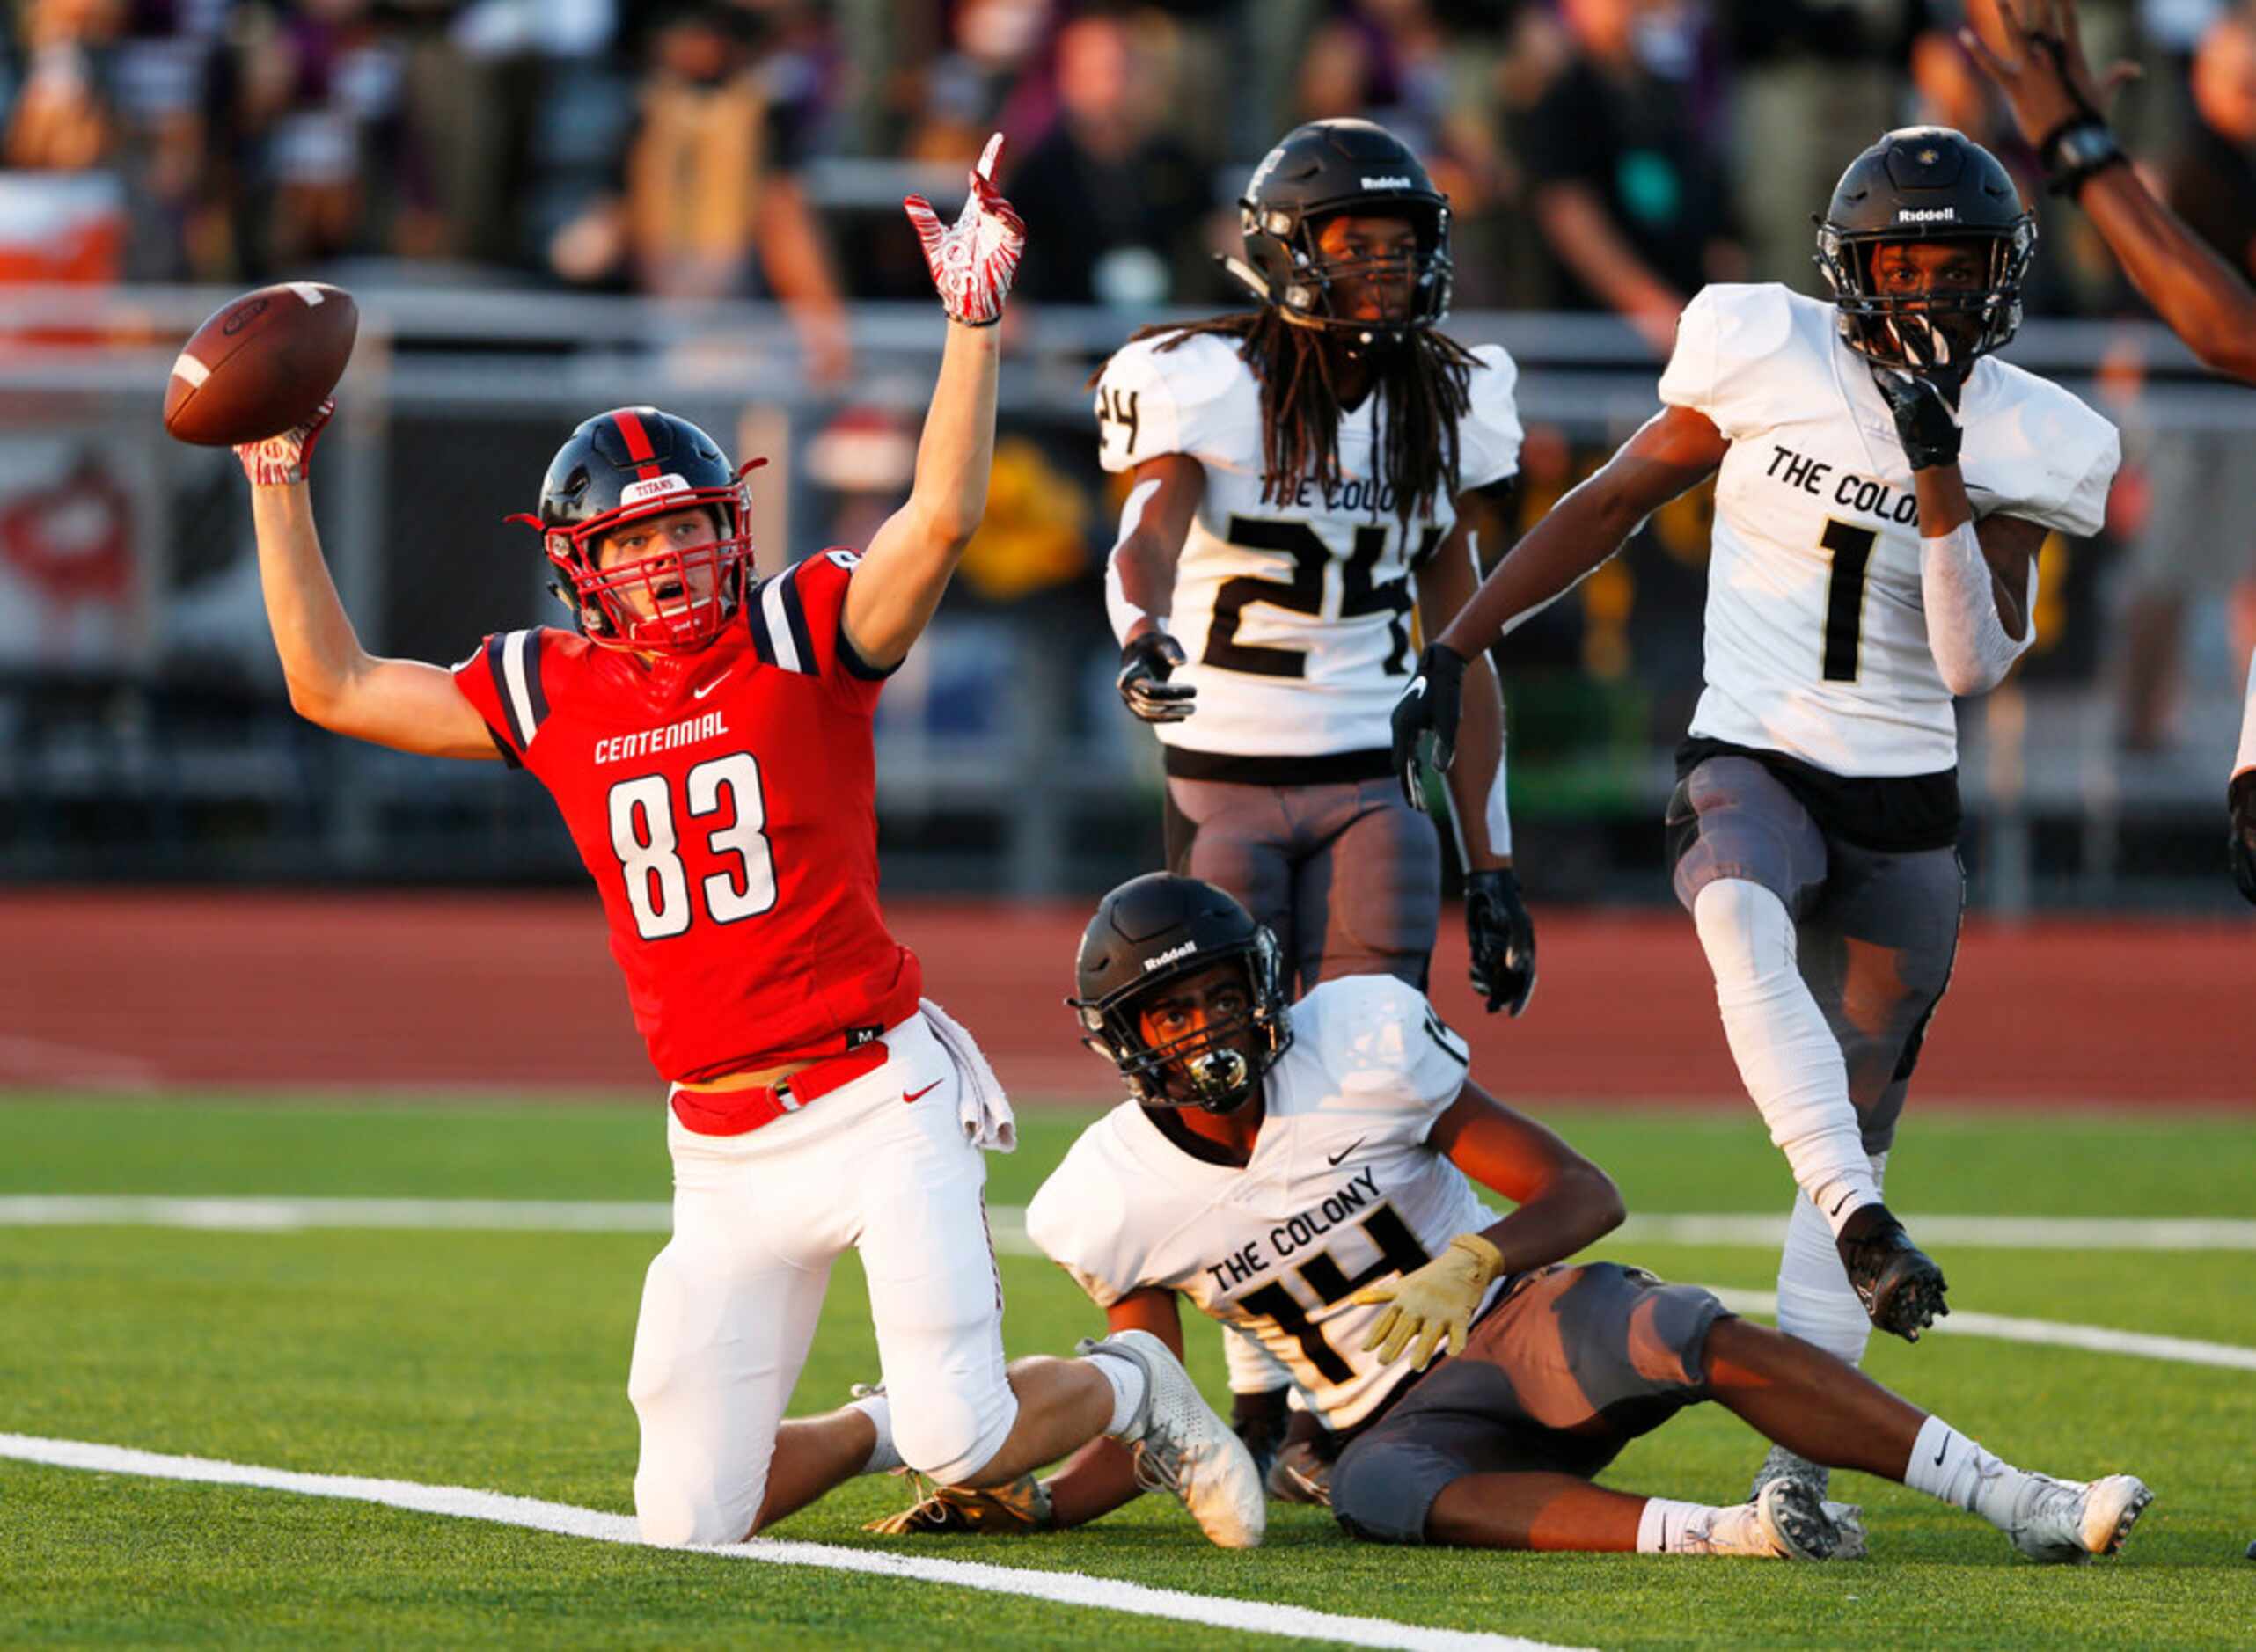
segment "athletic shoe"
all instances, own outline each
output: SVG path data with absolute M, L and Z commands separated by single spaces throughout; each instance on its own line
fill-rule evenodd
M 1875 1327 L 1912 1341 L 1939 1316 L 1949 1312 L 1944 1299 L 1946 1284 L 1939 1267 L 1913 1243 L 1902 1226 L 1883 1205 L 1871 1205 L 1852 1214 L 1835 1242 L 1849 1280 Z
M 1282 1502 L 1329 1507 L 1333 1465 L 1319 1457 L 1313 1445 L 1307 1441 L 1287 1443 L 1278 1451 L 1266 1479 L 1269 1497 Z
M 1762 1533 L 1772 1553 L 1781 1558 L 1806 1561 L 1860 1558 L 1864 1551 L 1860 1511 L 1852 1536 L 1828 1511 L 1828 1507 L 1806 1481 L 1779 1478 L 1765 1487 L 1754 1506 Z
M 2007 1532 L 2020 1553 L 2038 1561 L 2079 1563 L 2120 1549 L 2133 1524 L 2152 1500 L 2152 1494 L 2141 1480 L 2127 1474 L 2110 1475 L 2088 1483 L 2063 1480 L 2030 1473 L 2018 1495 Z
M 1868 1553 L 1867 1535 L 1861 1506 L 1825 1500 L 1820 1506 L 1827 1517 L 1833 1522 L 1840 1536 L 1840 1544 L 1832 1558 L 1838 1560 L 1859 1560 L 1866 1558 Z
M 1758 1501 L 1766 1487 L 1775 1480 L 1788 1479 L 1806 1481 L 1812 1486 L 1820 1500 L 1823 1500 L 1829 1488 L 1829 1467 L 1809 1461 L 1784 1446 L 1773 1444 L 1754 1479 L 1747 1496 L 1750 1502 Z
M 1127 1357 L 1142 1368 L 1146 1379 L 1144 1399 L 1119 1438 L 1132 1448 L 1138 1482 L 1147 1489 L 1167 1491 L 1183 1504 L 1212 1542 L 1227 1548 L 1249 1548 L 1259 1545 L 1266 1525 L 1264 1481 L 1249 1451 L 1224 1419 L 1206 1404 L 1178 1360 L 1157 1337 L 1141 1330 L 1124 1330 L 1098 1341 L 1084 1340 L 1076 1350 L 1084 1356 Z

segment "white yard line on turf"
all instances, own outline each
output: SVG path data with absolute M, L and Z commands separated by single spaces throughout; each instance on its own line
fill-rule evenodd
M 106 1092 L 155 1093 L 164 1074 L 157 1065 L 132 1056 L 18 1034 L 0 1034 L 0 1072 L 13 1079 L 81 1085 Z
M 660 1202 L 299 1198 L 179 1198 L 59 1195 L 0 1196 L 0 1226 L 126 1225 L 272 1232 L 321 1228 L 665 1232 L 670 1230 L 670 1206 Z M 2214 1251 L 2256 1250 L 2256 1221 L 2048 1218 L 1921 1216 L 1922 1239 L 1970 1247 Z M 2084 1325 L 1958 1311 L 1937 1324 L 1937 1330 L 2223 1368 L 2256 1371 L 2256 1349 Z M 1696 1215 L 1633 1217 L 1607 1244 L 1676 1243 L 1774 1245 L 1784 1236 L 1782 1217 Z M 1000 1205 L 989 1211 L 995 1247 L 1001 1254 L 1039 1256 L 1024 1230 L 1024 1209 Z M 1769 1293 L 1718 1289 L 1718 1295 L 1736 1312 L 1771 1314 L 1776 1299 Z
M 272 1231 L 317 1228 L 453 1229 L 542 1232 L 669 1232 L 671 1209 L 665 1202 L 278 1197 L 193 1197 L 37 1195 L 0 1197 L 0 1226 L 125 1225 Z M 2008 1249 L 2217 1252 L 2256 1251 L 2256 1220 L 2220 1218 L 2058 1217 L 1921 1214 L 1917 1224 L 1922 1240 L 1937 1245 Z M 1782 1213 L 1633 1215 L 1607 1242 L 1773 1247 L 1783 1242 L 1787 1217 Z M 1008 1254 L 1036 1254 L 1025 1235 L 1023 1207 L 995 1206 L 989 1212 L 998 1248 Z
M 1936 1333 L 1972 1334 L 2025 1343 L 2060 1346 L 2201 1365 L 2256 1371 L 2256 1348 L 2120 1331 L 2093 1326 L 2015 1318 L 1953 1309 L 1930 1328 Z M 1775 1316 L 1775 1293 L 1711 1287 L 1716 1296 L 1733 1312 Z
M 1167 1590 L 1073 1572 L 1050 1572 L 812 1543 L 758 1539 L 745 1543 L 697 1551 L 723 1558 L 892 1577 L 1254 1634 L 1425 1652 L 1570 1652 L 1569 1648 L 1509 1635 L 1443 1629 L 1256 1601 Z M 385 1505 L 418 1512 L 485 1521 L 604 1542 L 641 1545 L 632 1517 L 476 1489 L 369 1478 L 306 1473 L 89 1443 L 0 1433 L 0 1456 L 47 1466 L 165 1480 L 233 1485 Z

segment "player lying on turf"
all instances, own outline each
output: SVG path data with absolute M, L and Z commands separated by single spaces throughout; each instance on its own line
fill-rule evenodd
M 1857 1363 L 1874 1326 L 1914 1341 L 1945 1307 L 1945 1276 L 1884 1203 L 1883 1174 L 1928 1028 L 1952 977 L 1964 899 L 1954 698 L 1995 688 L 2034 640 L 2038 552 L 2047 534 L 2097 531 L 2120 455 L 2116 430 L 2074 394 L 1995 357 L 2015 333 L 2037 231 L 2007 169 L 1960 133 L 1930 126 L 1889 132 L 1845 169 L 1817 232 L 1830 303 L 1773 284 L 1709 286 L 1685 310 L 1654 417 L 1517 544 L 1431 647 L 1394 714 L 1395 757 L 1415 799 L 1417 753 L 1427 735 L 1446 770 L 1463 666 L 1612 555 L 1653 510 L 1713 477 L 1716 504 L 1703 633 L 1704 677 L 1666 819 L 1673 882 L 1710 965 L 1725 1035 L 1741 1076 L 1798 1187 L 1777 1275 L 1780 1328 Z M 1824 1483 L 1820 1467 L 1774 1451 L 1755 1481 L 1785 1472 Z
M 1029 1207 L 1029 1232 L 1103 1308 L 1115 1334 L 1139 1328 L 1179 1349 L 1178 1292 L 1291 1372 L 1293 1421 L 1271 1489 L 1329 1502 L 1351 1533 L 1372 1540 L 1493 1547 L 1835 1558 L 1863 1552 L 1861 1523 L 1799 1477 L 1774 1478 L 1754 1502 L 1718 1508 L 1636 1495 L 1590 1483 L 1627 1444 L 1692 1403 L 1711 1400 L 1812 1460 L 1901 1482 L 1982 1516 L 2033 1559 L 2068 1561 L 2115 1550 L 2150 1496 L 2139 1480 L 2117 1474 L 2084 1485 L 2020 1471 L 1815 1347 L 1734 1317 L 1710 1293 L 1612 1262 L 1558 1265 L 1622 1220 L 1622 1202 L 1608 1176 L 1541 1125 L 1499 1103 L 1469 1078 L 1467 1049 L 1417 992 L 1388 976 L 1336 978 L 1285 1007 L 1272 939 L 1228 895 L 1198 881 L 1154 874 L 1107 896 L 1083 939 L 1075 1001 L 1090 1044 L 1115 1063 L 1134 1096 L 1083 1134 Z M 1080 1524 L 1124 1503 L 1138 1489 L 1124 1452 L 1101 1442 L 1048 1480 L 984 1493 L 944 1488 L 888 1524 L 892 1531 L 1018 1530 Z M 1468 1173 L 1517 1206 L 1493 1222 Z M 1418 1373 L 1446 1340 L 1450 1356 Z
M 889 933 L 878 906 L 872 721 L 881 689 L 926 627 L 984 510 L 993 441 L 1000 315 L 1024 232 L 990 181 L 999 138 L 972 175 L 964 214 L 946 230 L 919 197 L 908 203 L 950 322 L 910 496 L 860 556 L 835 550 L 756 578 L 742 474 L 697 426 L 650 407 L 620 408 L 582 423 L 551 463 L 533 523 L 582 634 L 544 629 L 495 634 L 453 670 L 364 651 L 325 569 L 304 477 L 320 421 L 238 450 L 251 479 L 263 594 L 294 707 L 324 727 L 407 751 L 522 765 L 548 787 L 599 890 L 635 1016 L 668 1093 L 675 1229 L 646 1276 L 627 1387 L 641 1430 L 634 1497 L 643 1536 L 658 1544 L 737 1542 L 855 1474 L 905 1463 L 951 1480 L 1001 1484 L 1102 1433 L 1132 1444 L 1146 1479 L 1176 1491 L 1217 1543 L 1257 1543 L 1264 1513 L 1257 1468 L 1165 1349 L 1147 1337 L 1111 1338 L 1080 1360 L 1003 1360 L 1001 1295 L 985 1219 L 983 1147 L 1009 1144 L 1009 1107 L 970 1035 L 922 996 L 919 961 Z M 887 1390 L 828 1415 L 783 1422 L 837 1256 L 861 1254 Z

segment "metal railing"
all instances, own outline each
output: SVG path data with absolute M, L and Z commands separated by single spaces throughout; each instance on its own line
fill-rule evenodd
M 430 764 L 308 735 L 284 710 L 252 576 L 248 516 L 228 457 L 166 440 L 156 414 L 179 342 L 232 294 L 214 289 L 0 291 L 0 509 L 43 486 L 59 501 L 74 465 L 97 464 L 123 492 L 130 568 L 101 640 L 73 642 L 62 621 L 0 625 L 0 872 L 19 877 L 127 873 L 477 877 L 560 874 L 574 863 L 542 800 L 494 765 Z M 807 464 L 810 439 L 848 406 L 912 422 L 927 401 L 943 331 L 931 305 L 867 303 L 853 311 L 854 382 L 832 390 L 809 384 L 788 318 L 772 304 L 668 303 L 554 294 L 360 285 L 363 331 L 316 486 L 324 541 L 341 592 L 372 648 L 459 658 L 484 631 L 551 618 L 539 557 L 498 519 L 524 503 L 550 450 L 588 412 L 629 401 L 660 401 L 775 462 L 756 525 L 765 554 L 818 549 L 841 503 Z M 1158 774 L 1152 742 L 1109 703 L 1111 667 L 1092 576 L 1110 535 L 1083 384 L 1089 366 L 1152 316 L 1039 308 L 1016 323 L 1001 391 L 1003 419 L 1090 498 L 1083 588 L 1029 607 L 956 592 L 882 714 L 880 783 L 890 877 L 1035 894 L 1095 881 L 1156 843 Z M 2238 683 L 2213 661 L 2195 676 L 2188 750 L 2177 757 L 2123 759 L 2114 753 L 2098 670 L 2040 672 L 1967 713 L 1964 778 L 1988 900 L 2010 909 L 2061 898 L 2141 896 L 2135 835 L 2208 820 L 2231 744 Z M 2195 432 L 2245 435 L 2256 465 L 2256 398 L 2203 378 L 2182 345 L 2154 326 L 2036 321 L 2007 354 L 2093 399 L 2151 445 Z M 1504 342 L 1521 362 L 1521 413 L 1586 458 L 1606 450 L 1652 411 L 1659 362 L 1613 318 L 1483 312 L 1452 318 L 1461 340 Z M 1585 803 L 1546 804 L 1542 764 L 1611 771 L 1615 814 L 1658 810 L 1674 729 L 1655 725 L 1643 744 L 1556 751 L 1516 764 L 1524 815 L 1571 830 Z M 1682 669 L 1655 678 L 1633 649 L 1622 691 L 1683 700 Z M 2055 826 L 2078 834 L 2073 876 L 2047 871 Z M 146 819 L 148 830 L 107 835 L 88 822 L 105 810 Z M 1692 627 L 1689 613 L 1645 613 L 1638 626 Z M 2106 628 L 2104 591 L 2074 623 Z M 1078 599 L 1091 623 L 1061 625 Z M 2104 662 L 2108 640 L 2078 640 Z

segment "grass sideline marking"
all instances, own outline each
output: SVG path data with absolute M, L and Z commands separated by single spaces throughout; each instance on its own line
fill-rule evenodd
M 63 1195 L 0 1196 L 0 1226 L 138 1225 L 262 1232 L 344 1229 L 668 1232 L 671 1207 L 661 1202 L 384 1199 L 189 1198 Z M 1920 1232 L 1939 1243 L 1980 1246 L 1985 1232 L 2001 1236 L 1988 1242 L 2009 1248 L 2230 1250 L 2256 1247 L 2256 1222 L 2194 1219 L 1922 1217 Z M 1936 1331 L 2256 1372 L 2256 1348 L 2082 1325 L 1961 1311 L 1937 1322 Z M 1784 1217 L 1694 1215 L 1631 1218 L 1617 1234 L 1627 1243 L 1755 1243 L 1714 1237 L 1720 1231 L 1769 1234 L 1764 1245 L 1783 1238 Z M 1022 1208 L 997 1206 L 989 1212 L 996 1249 L 1006 1255 L 1040 1256 L 1024 1232 Z M 1716 1293 L 1733 1312 L 1775 1315 L 1773 1293 L 1716 1288 Z
M 1953 1311 L 1930 1327 L 1930 1333 L 1971 1334 L 2029 1344 L 2057 1346 L 2256 1372 L 2256 1349 L 2069 1323 L 2023 1319 L 1971 1312 Z M 1709 1286 L 1727 1308 L 1737 1313 L 1776 1316 L 1776 1293 Z
M 691 1551 L 726 1558 L 905 1579 L 1254 1634 L 1424 1652 L 1570 1652 L 1570 1648 L 1510 1635 L 1443 1629 L 1263 1602 L 1162 1589 L 1075 1572 L 1051 1572 L 772 1539 Z M 361 1477 L 307 1473 L 90 1443 L 0 1433 L 0 1457 L 55 1467 L 166 1480 L 238 1486 L 389 1506 L 416 1512 L 488 1522 L 603 1542 L 644 1546 L 632 1517 L 479 1489 Z
M 672 1209 L 667 1202 L 31 1195 L 0 1196 L 0 1226 L 127 1225 L 274 1232 L 323 1228 L 669 1232 Z M 2256 1220 L 2216 1218 L 2072 1217 L 1923 1215 L 1917 1218 L 1922 1239 L 1938 1245 L 2006 1249 L 2191 1252 L 2256 1251 Z M 1631 1216 L 1608 1242 L 1771 1247 L 1784 1242 L 1787 1218 L 1784 1213 L 1692 1213 Z M 1037 1255 L 1025 1232 L 1023 1207 L 995 1206 L 989 1212 L 998 1248 L 1010 1254 Z

